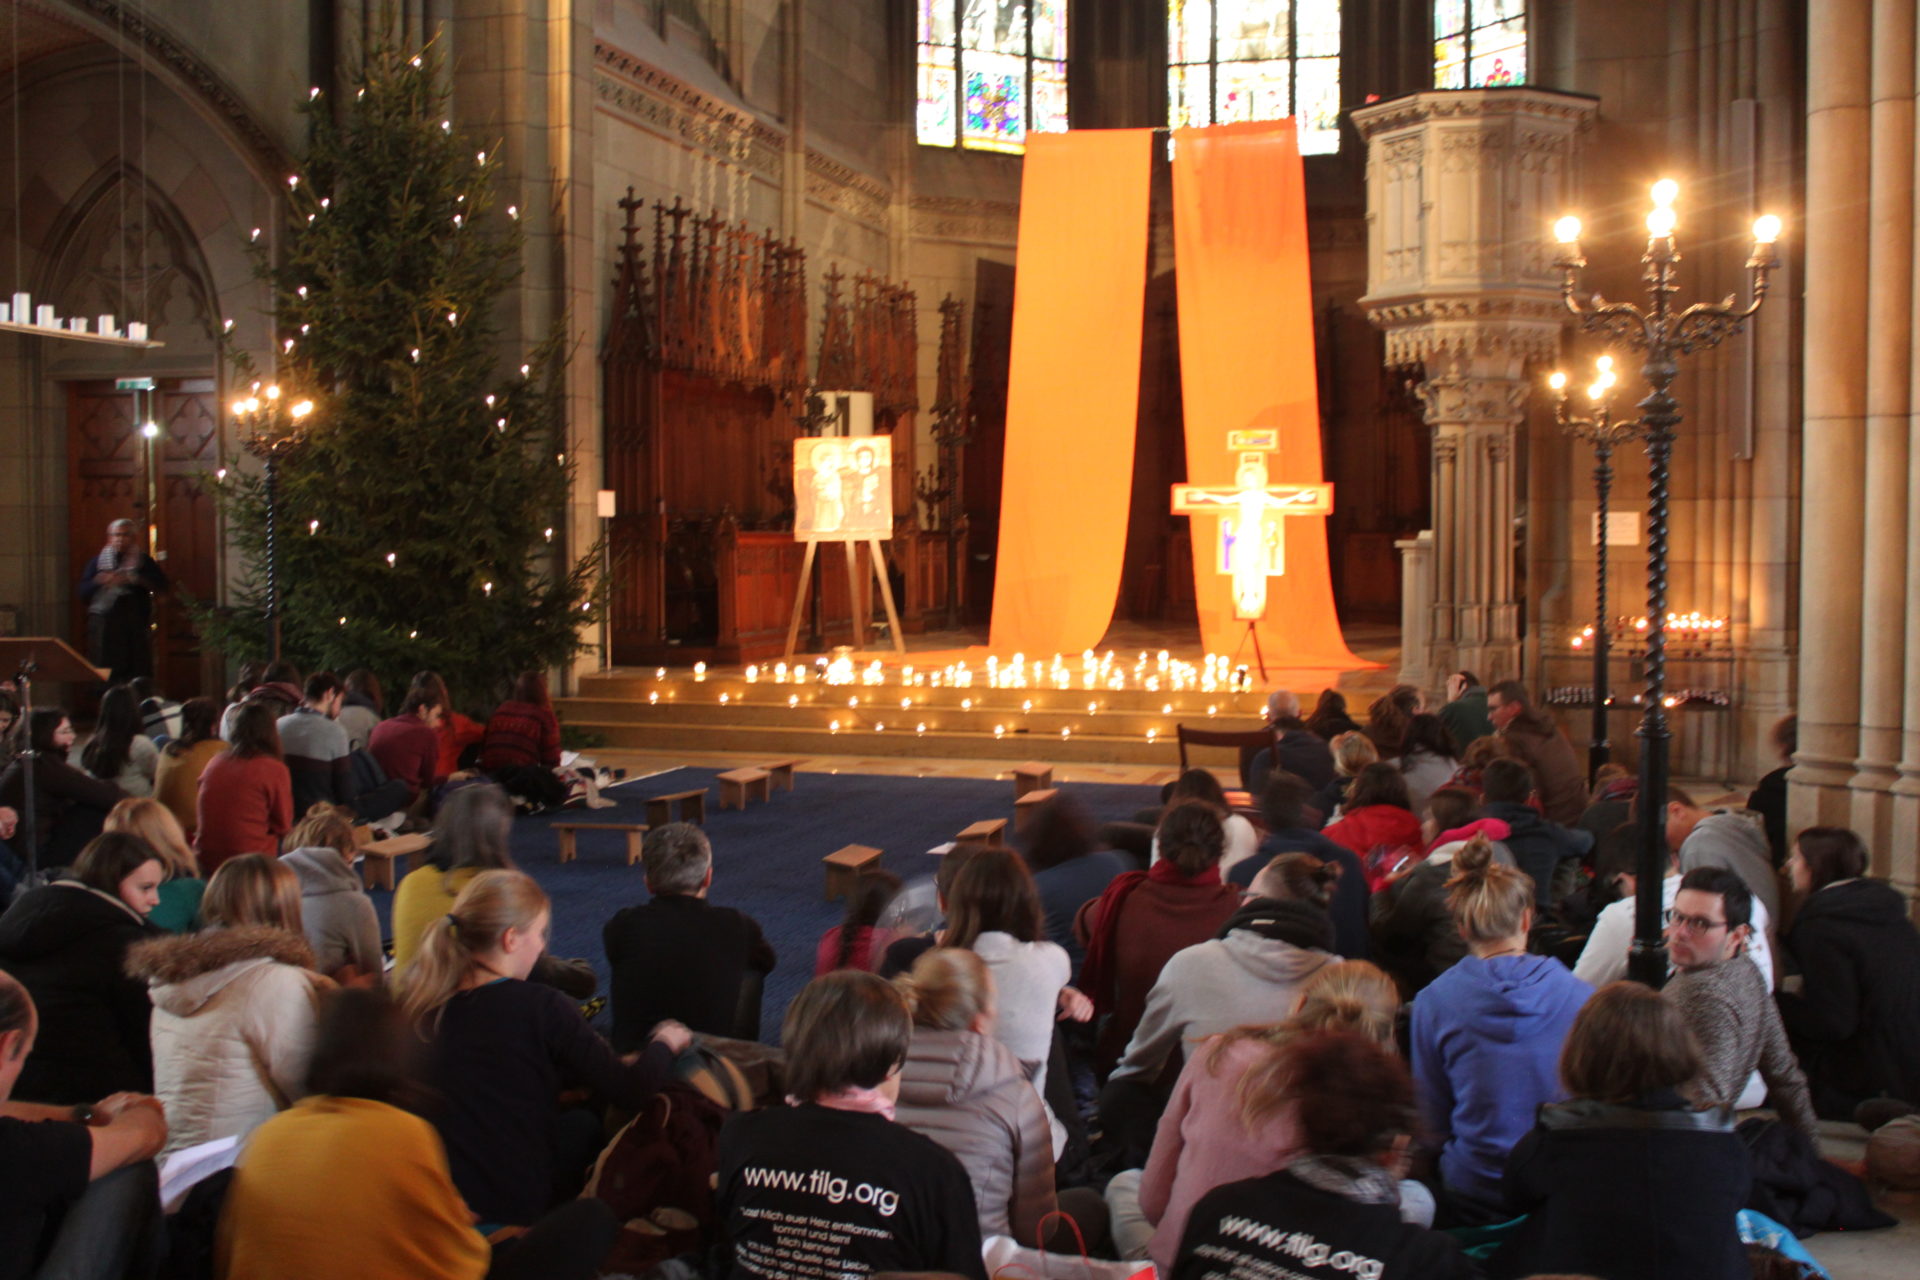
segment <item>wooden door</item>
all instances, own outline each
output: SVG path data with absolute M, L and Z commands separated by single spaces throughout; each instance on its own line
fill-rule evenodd
M 151 544 L 175 588 L 157 601 L 154 635 L 155 677 L 163 693 L 176 700 L 214 691 L 210 660 L 202 653 L 181 593 L 202 601 L 216 599 L 219 561 L 215 508 L 202 479 L 220 465 L 217 395 L 213 378 L 160 379 L 151 397 L 151 417 L 161 430 L 151 443 L 141 434 L 134 394 L 105 381 L 69 383 L 69 528 L 74 583 L 87 559 L 101 547 L 110 520 L 126 516 L 152 528 Z M 77 648 L 85 645 L 85 610 L 75 597 L 71 636 Z

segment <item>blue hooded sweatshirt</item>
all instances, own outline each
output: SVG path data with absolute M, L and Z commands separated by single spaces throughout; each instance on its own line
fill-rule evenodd
M 1574 1019 L 1593 990 L 1556 959 L 1528 954 L 1482 959 L 1469 955 L 1437 978 L 1414 999 L 1411 1016 L 1411 1063 L 1430 1136 L 1443 1143 L 1439 1170 L 1449 1192 L 1494 1209 L 1501 1205 L 1501 1181 L 1510 1151 L 1534 1127 L 1538 1106 L 1565 1098 L 1557 1070 L 1562 1045 Z

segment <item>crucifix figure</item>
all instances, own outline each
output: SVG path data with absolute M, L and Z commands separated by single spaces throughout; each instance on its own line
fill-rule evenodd
M 1332 507 L 1331 484 L 1269 484 L 1267 457 L 1278 450 L 1278 430 L 1269 428 L 1228 432 L 1228 448 L 1239 455 L 1233 486 L 1174 485 L 1172 512 L 1191 515 L 1212 514 L 1221 516 L 1219 571 L 1232 577 L 1235 618 L 1251 624 L 1265 614 L 1267 602 L 1267 578 L 1285 574 L 1285 517 L 1327 515 Z

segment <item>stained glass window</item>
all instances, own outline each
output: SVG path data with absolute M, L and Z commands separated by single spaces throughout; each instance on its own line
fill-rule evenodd
M 1526 81 L 1527 33 L 1525 0 L 1436 0 L 1434 8 L 1434 87 L 1444 89 L 1491 87 L 1521 84 Z
M 1338 151 L 1340 20 L 1340 0 L 1168 0 L 1169 124 L 1175 128 L 1295 116 L 1302 153 L 1332 153 Z
M 915 128 L 920 144 L 1022 153 L 1029 132 L 1059 132 L 1068 129 L 1067 75 L 1067 0 L 918 0 L 918 102 Z

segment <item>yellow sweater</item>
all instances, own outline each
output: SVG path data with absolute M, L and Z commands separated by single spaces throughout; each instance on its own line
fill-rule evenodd
M 451 1181 L 442 1142 L 430 1123 L 398 1108 L 364 1099 L 317 1096 L 305 1099 L 258 1127 L 241 1155 L 219 1224 L 216 1275 L 224 1280 L 482 1280 L 492 1253 Z
M 391 976 L 397 980 L 409 968 L 416 953 L 423 933 L 431 922 L 443 922 L 460 890 L 479 873 L 480 868 L 465 868 L 445 873 L 428 863 L 403 877 L 396 890 L 392 906 L 393 967 Z

